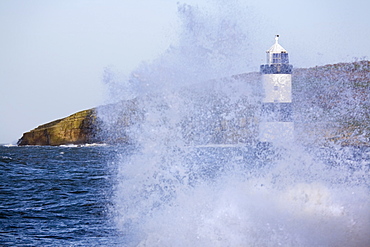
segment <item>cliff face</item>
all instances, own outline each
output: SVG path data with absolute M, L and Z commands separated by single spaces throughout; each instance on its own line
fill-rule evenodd
M 73 144 L 80 144 L 91 143 L 100 141 L 97 136 L 97 122 L 96 113 L 95 109 L 90 109 L 88 110 L 80 111 L 65 118 L 61 119 L 39 126 L 33 130 L 30 131 L 23 134 L 22 138 L 18 141 L 18 145 L 52 145 L 50 146 Z

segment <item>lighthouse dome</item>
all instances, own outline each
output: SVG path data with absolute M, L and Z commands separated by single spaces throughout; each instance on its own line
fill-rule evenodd
M 278 43 L 279 35 L 276 35 L 275 38 L 275 43 L 270 49 L 266 51 L 267 55 L 267 64 L 271 65 L 272 64 L 289 64 L 288 52 Z

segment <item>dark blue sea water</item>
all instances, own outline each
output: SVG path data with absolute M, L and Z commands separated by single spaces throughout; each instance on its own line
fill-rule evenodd
M 58 147 L 28 147 L 0 146 L 0 246 L 278 246 L 341 246 L 368 246 L 370 239 L 367 234 L 370 227 L 369 171 L 370 167 L 370 148 L 354 148 L 315 149 L 315 156 L 302 151 L 284 153 L 284 157 L 247 148 L 209 147 L 196 148 L 192 151 L 162 151 L 156 146 L 151 153 L 132 152 L 126 147 L 106 146 Z M 277 162 L 270 163 L 271 158 Z
M 0 146 L 0 246 L 119 246 L 124 242 L 113 226 L 109 212 L 111 201 L 114 170 L 107 166 L 106 154 L 115 151 L 108 147 L 10 147 Z

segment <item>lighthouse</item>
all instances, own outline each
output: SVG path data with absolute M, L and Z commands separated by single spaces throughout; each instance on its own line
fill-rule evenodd
M 279 35 L 275 35 L 275 42 L 266 53 L 267 57 L 266 64 L 260 66 L 260 73 L 261 73 L 263 96 L 262 95 L 261 117 L 259 127 L 259 142 L 267 142 L 275 144 L 282 144 L 293 141 L 294 137 L 293 109 L 292 106 L 292 86 L 291 75 L 293 66 L 289 64 L 288 52 L 279 44 Z

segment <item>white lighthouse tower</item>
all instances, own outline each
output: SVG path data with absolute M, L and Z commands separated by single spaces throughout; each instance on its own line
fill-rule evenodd
M 267 55 L 267 61 L 265 65 L 261 65 L 260 70 L 262 77 L 263 97 L 261 111 L 261 117 L 259 129 L 259 142 L 268 142 L 276 144 L 281 144 L 293 141 L 294 137 L 293 108 L 292 110 L 292 88 L 291 75 L 293 66 L 289 64 L 288 52 L 278 43 L 279 35 L 276 35 L 275 39 L 275 43 L 270 49 L 266 51 Z

